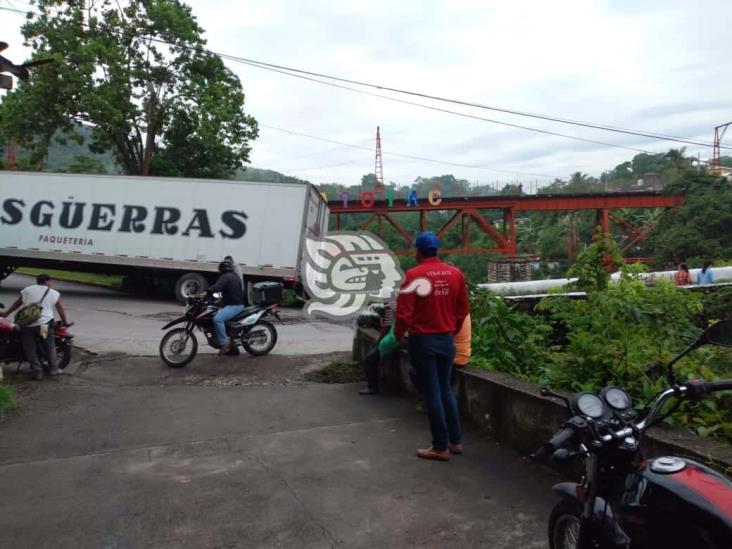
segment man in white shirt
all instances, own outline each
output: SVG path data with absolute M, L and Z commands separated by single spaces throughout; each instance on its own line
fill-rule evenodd
M 53 324 L 55 307 L 64 325 L 68 325 L 66 315 L 61 301 L 59 292 L 51 288 L 52 280 L 48 274 L 41 274 L 36 277 L 36 283 L 21 290 L 20 296 L 6 312 L 0 312 L 0 316 L 7 317 L 19 308 L 36 303 L 40 303 L 42 310 L 40 317 L 35 321 L 21 328 L 21 340 L 26 358 L 30 365 L 32 379 L 42 379 L 44 372 L 51 377 L 61 373 L 58 366 L 55 346 Z M 47 365 L 45 369 L 38 357 L 37 347 L 39 338 L 43 339 L 44 349 Z

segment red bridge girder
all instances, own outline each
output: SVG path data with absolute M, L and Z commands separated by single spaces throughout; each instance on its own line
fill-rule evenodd
M 433 204 L 421 198 L 416 205 L 408 203 L 405 199 L 366 201 L 329 201 L 329 207 L 336 220 L 336 229 L 341 230 L 341 214 L 364 214 L 369 216 L 358 227 L 362 230 L 367 229 L 375 220 L 378 224 L 377 232 L 381 237 L 384 220 L 392 225 L 404 238 L 407 249 L 394 251 L 399 254 L 410 253 L 408 249 L 414 237 L 390 214 L 397 212 L 418 212 L 420 230 L 428 230 L 426 213 L 430 211 L 450 211 L 454 212 L 448 221 L 436 230 L 431 229 L 440 237 L 457 223 L 461 223 L 461 242 L 459 248 L 445 249 L 442 253 L 496 253 L 512 256 L 516 256 L 516 213 L 523 211 L 558 211 L 595 210 L 597 222 L 605 234 L 609 234 L 611 219 L 625 228 L 628 239 L 627 248 L 650 234 L 653 226 L 635 227 L 610 211 L 619 209 L 670 208 L 683 204 L 684 196 L 663 194 L 656 192 L 635 192 L 631 193 L 619 193 L 572 195 L 501 196 L 442 198 L 439 203 Z M 496 243 L 495 248 L 476 248 L 471 245 L 471 232 L 473 224 Z M 499 209 L 503 211 L 503 227 L 500 231 L 478 210 Z

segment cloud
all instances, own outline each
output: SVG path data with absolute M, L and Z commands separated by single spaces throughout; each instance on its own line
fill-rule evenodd
M 726 45 L 732 5 L 721 0 L 711 0 L 703 11 L 686 1 L 638 2 L 627 0 L 567 0 L 562 2 L 463 0 L 336 2 L 321 0 L 189 0 L 213 50 L 373 83 L 499 106 L 710 141 L 713 127 L 727 120 L 732 63 Z M 381 125 L 384 150 L 458 163 L 537 173 L 564 175 L 579 169 L 596 175 L 633 156 L 634 152 L 502 127 L 358 94 L 226 61 L 227 65 L 241 78 L 247 97 L 247 110 L 262 123 L 343 142 L 373 144 L 376 126 Z M 273 169 L 303 169 L 299 174 L 317 181 L 359 182 L 361 175 L 373 170 L 373 153 L 263 129 L 252 150 L 252 165 Z M 615 144 L 662 152 L 679 144 L 592 130 L 405 97 L 411 100 Z M 491 181 L 523 177 L 482 169 L 451 167 L 385 155 L 385 179 L 407 184 L 419 175 L 451 173 L 470 180 Z M 17 29 L 23 17 L 0 16 L 0 35 L 11 41 L 13 56 L 21 57 Z M 688 151 L 708 158 L 709 148 L 689 146 Z

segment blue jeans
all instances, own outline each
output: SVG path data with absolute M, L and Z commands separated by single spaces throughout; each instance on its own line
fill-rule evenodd
M 461 443 L 461 429 L 457 401 L 452 389 L 451 378 L 455 353 L 454 337 L 450 334 L 440 334 L 423 336 L 410 335 L 408 342 L 408 348 L 411 361 L 415 368 L 420 391 L 422 392 L 432 434 L 432 446 L 437 450 L 447 450 L 448 443 L 457 444 Z
M 233 318 L 237 315 L 244 309 L 244 305 L 226 305 L 214 315 L 213 320 L 214 326 L 219 344 L 223 345 L 227 343 L 228 337 L 226 333 L 225 322 Z

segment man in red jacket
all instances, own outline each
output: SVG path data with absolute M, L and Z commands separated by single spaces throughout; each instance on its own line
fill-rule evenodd
M 460 329 L 469 311 L 466 282 L 463 273 L 457 268 L 442 262 L 436 257 L 440 242 L 432 232 L 423 232 L 417 236 L 415 243 L 418 265 L 407 272 L 397 300 L 394 336 L 401 340 L 408 331 L 408 348 L 411 361 L 416 370 L 429 419 L 432 436 L 432 447 L 416 451 L 419 458 L 449 461 L 450 455 L 463 453 L 460 423 L 457 402 L 451 386 L 451 377 L 455 352 L 454 336 Z

